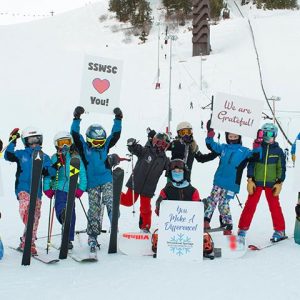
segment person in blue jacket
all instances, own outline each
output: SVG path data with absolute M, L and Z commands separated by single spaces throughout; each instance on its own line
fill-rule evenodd
M 15 150 L 17 140 L 20 136 L 18 127 L 10 133 L 9 142 L 10 142 L 5 152 L 4 158 L 8 161 L 17 163 L 17 168 L 15 186 L 15 193 L 19 202 L 19 212 L 22 220 L 25 226 L 24 232 L 21 238 L 21 242 L 19 247 L 22 251 L 24 249 L 26 233 L 26 227 L 28 219 L 28 214 L 30 198 L 32 163 L 32 157 L 34 150 L 41 150 L 42 148 L 43 136 L 39 129 L 28 127 L 22 131 L 21 138 L 26 149 L 20 150 Z M 34 220 L 32 240 L 31 251 L 33 255 L 37 254 L 35 243 L 41 211 L 42 183 L 42 179 L 40 185 L 38 192 L 38 197 L 36 202 L 36 206 Z M 43 161 L 42 176 L 44 179 L 50 176 L 55 176 L 56 171 L 52 166 L 50 158 L 47 154 L 43 153 Z
M 68 174 L 70 173 L 70 165 L 71 157 L 76 156 L 81 157 L 76 153 L 74 145 L 72 136 L 69 132 L 61 131 L 56 134 L 54 138 L 54 144 L 57 150 L 57 151 L 51 158 L 52 163 L 56 170 L 56 176 L 51 178 L 49 177 L 45 178 L 43 187 L 45 195 L 50 199 L 55 195 L 55 208 L 56 216 L 60 224 L 64 224 L 66 210 L 67 198 L 69 187 L 69 182 L 70 182 Z M 82 161 L 80 158 L 80 165 L 79 180 L 75 193 L 75 197 L 80 198 L 86 189 L 87 185 L 86 171 Z M 74 205 L 72 214 L 69 238 L 68 248 L 72 250 L 73 246 L 72 241 L 74 241 L 75 229 L 76 216 L 75 211 L 75 205 Z
M 296 138 L 293 144 L 292 143 L 291 152 L 292 160 L 295 164 L 296 156 L 296 143 L 299 139 L 300 141 L 300 133 L 299 133 Z
M 80 128 L 81 116 L 84 112 L 84 108 L 80 106 L 75 108 L 73 115 L 74 117 L 71 129 L 71 133 L 76 147 L 81 157 L 86 168 L 87 176 L 87 189 L 89 201 L 88 220 L 87 232 L 88 236 L 88 243 L 92 252 L 96 251 L 96 246 L 98 245 L 97 236 L 101 234 L 103 215 L 105 206 L 106 206 L 110 222 L 112 217 L 113 188 L 112 181 L 112 173 L 111 168 L 107 160 L 109 150 L 116 144 L 120 137 L 121 133 L 121 127 L 123 115 L 119 107 L 113 110 L 115 117 L 111 134 L 108 137 L 105 130 L 101 125 L 97 124 L 90 125 L 86 132 L 86 141 L 80 133 Z
M 242 146 L 241 136 L 233 133 L 226 132 L 226 144 L 222 144 L 216 143 L 213 139 L 215 134 L 213 129 L 208 128 L 206 143 L 208 148 L 211 149 L 220 155 L 220 162 L 214 176 L 213 187 L 210 196 L 205 201 L 204 224 L 204 229 L 210 229 L 210 222 L 215 209 L 217 205 L 220 213 L 220 217 L 224 228 L 224 234 L 227 235 L 231 234 L 232 228 L 232 218 L 229 203 L 239 191 L 243 171 L 249 160 L 256 160 L 260 158 L 261 148 L 259 147 L 253 150 L 247 148 Z

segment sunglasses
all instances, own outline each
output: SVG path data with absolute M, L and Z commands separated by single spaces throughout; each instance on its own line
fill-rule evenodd
M 87 138 L 87 142 L 88 142 L 94 147 L 101 147 L 105 144 L 106 140 L 107 139 L 103 139 L 97 140 L 98 139 Z
M 72 144 L 72 140 L 69 138 L 65 138 L 63 139 L 57 140 L 56 145 L 57 143 L 57 147 L 62 148 L 65 146 L 66 146 L 70 147 Z
M 182 137 L 184 136 L 188 136 L 192 135 L 192 130 L 187 128 L 183 128 L 185 129 L 181 129 L 178 131 L 178 135 Z

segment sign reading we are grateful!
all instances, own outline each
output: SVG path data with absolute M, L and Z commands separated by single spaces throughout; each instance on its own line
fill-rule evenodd
M 203 220 L 204 208 L 202 202 L 188 201 L 179 201 L 165 200 L 161 202 L 160 209 L 157 253 L 157 258 L 171 260 L 189 260 L 191 261 L 196 260 L 203 261 Z
M 122 61 L 117 60 L 86 55 L 84 62 L 84 65 L 82 78 L 81 97 L 80 102 L 87 112 L 113 113 L 114 107 L 119 107 L 122 72 Z
M 215 97 L 214 97 L 212 118 L 211 127 L 220 130 L 254 138 L 256 137 L 257 131 L 259 129 L 261 116 L 264 104 L 263 101 L 227 94 L 221 93 L 217 93 Z

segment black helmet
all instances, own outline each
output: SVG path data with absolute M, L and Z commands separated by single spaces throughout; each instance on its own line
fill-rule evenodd
M 187 179 L 187 176 L 188 168 L 185 163 L 182 159 L 174 159 L 170 161 L 169 166 L 169 170 L 168 174 L 170 179 L 178 183 L 177 181 L 173 180 L 172 174 L 172 170 L 176 169 L 180 169 L 184 171 L 183 181 Z
M 228 144 L 242 144 L 242 140 L 241 135 L 237 135 L 240 137 L 236 140 L 229 140 L 228 135 L 229 137 L 230 132 L 225 132 L 226 142 Z

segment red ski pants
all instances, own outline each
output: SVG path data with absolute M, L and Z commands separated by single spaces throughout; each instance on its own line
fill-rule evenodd
M 22 239 L 23 242 L 25 242 L 26 231 L 26 227 L 28 220 L 28 215 L 30 199 L 30 195 L 26 192 L 23 191 L 18 194 L 19 206 L 19 213 L 23 222 L 25 226 L 24 233 Z M 37 238 L 37 232 L 39 221 L 41 214 L 41 207 L 42 203 L 39 197 L 36 201 L 36 206 L 34 218 L 33 230 L 32 239 L 32 243 L 34 243 Z
M 248 230 L 249 228 L 254 214 L 262 192 L 264 190 L 271 214 L 273 225 L 274 230 L 280 231 L 285 230 L 285 222 L 282 211 L 279 201 L 279 196 L 276 197 L 273 195 L 272 188 L 266 187 L 257 187 L 253 195 L 249 195 L 244 208 L 240 217 L 238 228 L 242 230 Z
M 150 229 L 151 225 L 151 217 L 152 213 L 151 206 L 151 198 L 135 193 L 134 194 L 134 204 L 137 200 L 139 196 L 140 198 L 140 220 L 139 225 L 140 229 Z M 128 207 L 133 205 L 133 190 L 129 188 L 128 189 L 126 193 L 121 193 L 120 201 L 121 205 L 128 206 Z

